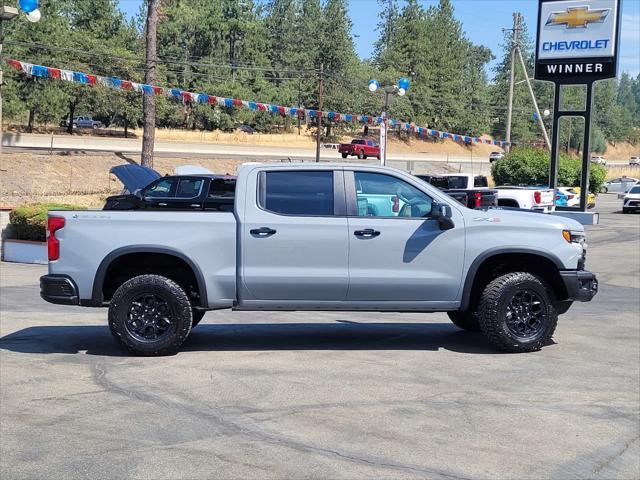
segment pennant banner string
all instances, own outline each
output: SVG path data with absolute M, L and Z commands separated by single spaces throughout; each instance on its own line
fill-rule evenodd
M 321 117 L 333 122 L 373 124 L 379 124 L 383 122 L 383 117 L 363 114 L 352 114 L 284 106 L 266 103 L 217 96 L 209 94 L 185 91 L 177 88 L 165 87 L 138 83 L 121 79 L 116 77 L 107 77 L 33 64 L 13 59 L 6 59 L 6 64 L 21 72 L 33 77 L 54 79 L 61 80 L 94 86 L 99 85 L 115 89 L 134 91 L 148 95 L 165 96 L 169 98 L 180 100 L 186 103 L 200 103 L 229 108 L 246 108 L 253 111 L 263 111 L 282 116 L 314 119 Z M 508 145 L 507 141 L 486 139 L 481 137 L 458 134 L 418 126 L 411 122 L 405 122 L 394 119 L 388 119 L 388 124 L 392 127 L 399 127 L 404 130 L 413 132 L 419 137 L 427 136 L 445 139 L 450 139 L 456 142 L 487 144 L 504 147 Z

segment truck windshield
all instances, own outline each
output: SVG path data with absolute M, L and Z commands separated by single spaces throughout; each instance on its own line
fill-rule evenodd
M 634 194 L 639 194 L 640 192 L 640 186 L 635 186 L 628 192 Z

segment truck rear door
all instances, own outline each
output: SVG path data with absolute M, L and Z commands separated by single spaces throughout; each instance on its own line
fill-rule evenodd
M 261 169 L 248 177 L 244 210 L 241 220 L 241 264 L 239 294 L 241 302 L 254 301 L 277 301 L 281 307 L 285 301 L 340 301 L 346 299 L 348 284 L 348 233 L 345 212 L 343 170 L 317 169 L 300 169 L 290 170 L 280 167 Z

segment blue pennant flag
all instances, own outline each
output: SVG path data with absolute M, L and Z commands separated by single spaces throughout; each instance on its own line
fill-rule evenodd
M 43 66 L 37 65 L 33 65 L 32 70 L 32 72 L 31 72 L 33 76 L 44 77 L 48 77 L 49 75 L 48 68 Z
M 74 70 L 73 75 L 73 80 L 76 82 L 84 84 L 88 84 L 88 79 L 87 75 L 81 72 L 75 72 Z

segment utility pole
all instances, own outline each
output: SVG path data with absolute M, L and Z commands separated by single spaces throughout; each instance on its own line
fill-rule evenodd
M 319 85 L 319 108 L 317 114 L 317 121 L 316 144 L 316 162 L 320 162 L 320 142 L 321 138 L 322 118 L 323 100 L 324 78 L 323 80 L 324 72 L 324 66 L 321 62 L 319 72 L 320 76 Z
M 301 86 L 302 80 L 303 79 L 299 78 L 298 85 L 298 106 L 297 119 L 297 123 L 298 135 L 300 135 L 301 129 L 301 122 L 299 109 L 301 108 Z
M 510 151 L 511 135 L 512 113 L 514 89 L 515 71 L 515 60 L 518 38 L 518 33 L 520 26 L 520 14 L 516 12 L 517 13 L 513 13 L 513 24 L 511 46 L 510 82 L 509 88 L 507 116 L 506 135 L 506 140 L 507 144 L 505 150 Z
M 539 109 L 537 101 L 528 75 L 527 68 L 525 63 L 520 49 L 516 46 L 516 50 L 522 67 L 527 85 L 532 99 L 538 122 L 543 134 L 544 139 L 548 149 L 551 151 L 551 143 L 545 127 L 543 119 Z
M 155 81 L 155 76 L 157 64 L 156 60 L 157 42 L 157 33 L 158 11 L 160 0 L 147 0 L 146 42 L 146 53 L 144 83 L 152 85 Z M 145 93 L 143 96 L 143 134 L 141 160 L 141 165 L 147 167 L 153 167 L 153 160 L 156 120 L 156 105 L 154 93 L 149 94 Z

